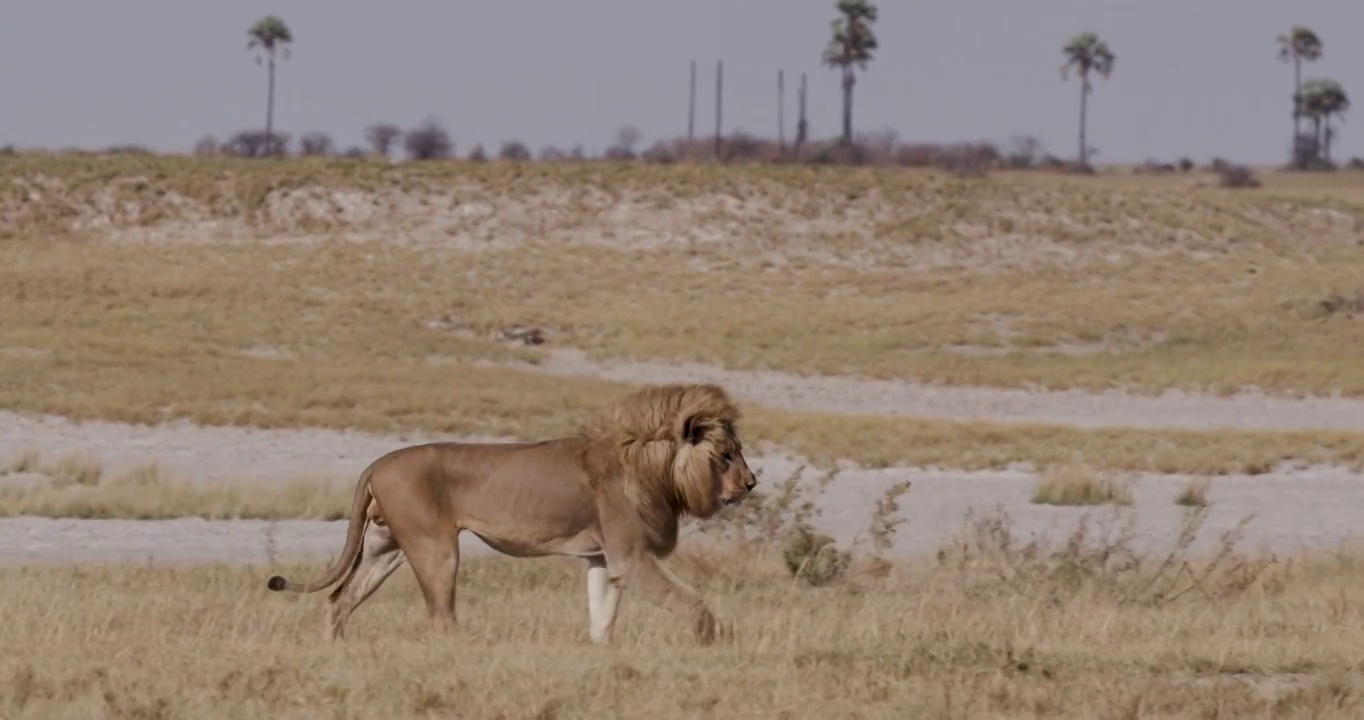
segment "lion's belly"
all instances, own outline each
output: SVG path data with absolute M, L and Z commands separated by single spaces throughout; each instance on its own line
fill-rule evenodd
M 534 557 L 550 555 L 565 555 L 585 557 L 599 555 L 603 552 L 600 543 L 591 533 L 585 530 L 578 533 L 561 537 L 513 537 L 501 536 L 485 529 L 466 528 L 493 549 L 507 555 L 517 557 Z

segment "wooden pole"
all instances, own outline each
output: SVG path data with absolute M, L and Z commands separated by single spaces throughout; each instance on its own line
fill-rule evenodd
M 723 59 L 717 62 L 716 87 L 716 110 L 715 127 L 714 150 L 717 161 L 721 160 L 722 156 L 722 110 L 723 88 Z
M 697 68 L 696 61 L 692 60 L 690 64 L 690 85 L 689 96 L 687 133 L 689 148 L 691 143 L 694 139 L 695 117 L 696 88 L 697 82 Z
M 778 128 L 779 150 L 784 157 L 786 150 L 786 145 L 784 129 L 784 70 L 779 70 L 777 76 L 778 116 Z

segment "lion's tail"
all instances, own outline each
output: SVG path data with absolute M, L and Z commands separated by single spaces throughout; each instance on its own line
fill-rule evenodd
M 362 545 L 364 527 L 368 520 L 367 507 L 370 496 L 369 489 L 371 478 L 377 463 L 373 463 L 362 472 L 356 486 L 345 544 L 341 553 L 334 564 L 323 577 L 311 583 L 305 584 L 294 583 L 279 575 L 270 576 L 266 586 L 272 591 L 285 591 L 308 593 L 315 592 L 330 586 L 340 579 L 344 572 L 352 566 Z

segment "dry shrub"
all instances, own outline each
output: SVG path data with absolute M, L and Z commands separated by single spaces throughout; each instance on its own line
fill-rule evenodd
M 1059 505 L 1131 504 L 1132 499 L 1126 487 L 1109 473 L 1096 471 L 1092 468 L 1081 464 L 1064 464 L 1047 467 L 1039 476 L 1032 499 L 1033 503 Z
M 851 554 L 846 551 L 840 551 L 832 537 L 814 531 L 808 527 L 798 527 L 793 529 L 788 536 L 782 551 L 783 559 L 788 570 L 794 578 L 812 586 L 820 586 L 829 584 L 844 574 L 851 562 Z
M 1209 479 L 1205 477 L 1196 477 L 1189 481 L 1176 497 L 1175 501 L 1177 505 L 1188 507 L 1204 507 L 1210 504 L 1207 494 L 1210 483 Z
M 813 499 L 801 485 L 802 467 L 797 469 L 776 487 L 772 495 L 756 489 L 741 503 L 705 520 L 688 520 L 699 532 L 720 540 L 734 550 L 751 558 L 758 558 L 779 552 L 785 566 L 792 576 L 810 586 L 827 585 L 843 575 L 850 565 L 852 554 L 838 548 L 832 537 L 814 530 L 811 520 L 821 514 Z M 821 492 L 833 479 L 834 474 L 825 472 L 815 483 L 816 489 Z
M 1238 189 L 1257 188 L 1261 186 L 1261 182 L 1256 175 L 1253 169 L 1244 165 L 1225 162 L 1220 159 L 1214 159 L 1214 170 L 1218 174 L 1220 187 Z
M 1192 560 L 1192 550 L 1209 511 L 1205 506 L 1188 510 L 1172 545 L 1164 552 L 1142 552 L 1135 548 L 1135 514 L 1118 507 L 1094 529 L 1087 512 L 1059 546 L 1040 536 L 1020 545 L 1013 533 L 1011 516 L 1001 508 L 978 518 L 973 510 L 967 513 L 961 530 L 937 551 L 938 565 L 955 570 L 970 594 L 1007 592 L 1036 597 L 1057 597 L 1081 592 L 1120 605 L 1163 606 L 1185 598 L 1200 598 L 1207 601 L 1224 601 L 1254 590 L 1271 595 L 1283 591 L 1292 580 L 1293 564 L 1274 557 L 1252 557 L 1236 551 L 1244 529 L 1254 518 L 1249 515 L 1217 539 L 1215 550 L 1201 561 Z M 1126 515 L 1125 522 L 1118 526 L 1120 515 Z
M 41 461 L 41 452 L 37 447 L 27 446 L 17 452 L 12 458 L 1 474 L 14 473 L 26 473 L 38 471 Z
M 40 472 L 48 476 L 56 487 L 76 486 L 91 487 L 98 484 L 103 474 L 103 468 L 99 460 L 84 452 L 77 452 L 67 453 L 53 464 L 40 468 Z

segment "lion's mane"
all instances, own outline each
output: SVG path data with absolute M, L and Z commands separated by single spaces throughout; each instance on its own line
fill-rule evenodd
M 716 487 L 717 459 L 728 451 L 741 449 L 734 427 L 741 414 L 724 389 L 715 384 L 670 384 L 647 387 L 617 400 L 580 432 L 587 441 L 585 463 L 597 491 L 620 491 L 658 540 L 670 543 L 676 532 L 678 514 L 685 513 L 705 518 L 717 512 Z M 694 444 L 687 441 L 688 434 L 698 441 Z

